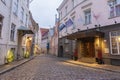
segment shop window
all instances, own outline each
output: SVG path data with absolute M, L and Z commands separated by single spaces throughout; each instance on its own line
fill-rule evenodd
M 110 32 L 110 42 L 111 50 L 111 54 L 116 55 L 120 55 L 120 31 L 113 31 L 115 32 Z

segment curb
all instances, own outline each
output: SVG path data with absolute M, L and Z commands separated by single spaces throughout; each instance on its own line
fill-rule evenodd
M 33 57 L 30 58 L 18 64 L 12 66 L 1 71 L 0 70 L 0 75 L 1 75 L 14 69 L 26 63 L 27 62 L 31 61 L 31 60 L 35 58 Z
M 61 60 L 67 63 L 69 63 L 77 65 L 83 67 L 89 67 L 90 68 L 103 70 L 113 72 L 120 73 L 120 71 L 109 69 L 104 68 L 100 67 L 95 67 L 86 65 L 74 63 L 75 62 L 70 62 L 65 60 Z

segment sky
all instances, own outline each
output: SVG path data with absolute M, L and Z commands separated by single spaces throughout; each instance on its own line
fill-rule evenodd
M 56 10 L 59 6 L 63 0 L 33 0 L 30 4 L 30 9 L 32 13 L 34 20 L 38 23 L 40 27 L 45 28 L 50 28 L 54 26 L 55 24 L 55 14 L 57 14 L 57 11 Z

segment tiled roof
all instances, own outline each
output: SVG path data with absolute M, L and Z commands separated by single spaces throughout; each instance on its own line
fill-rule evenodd
M 46 33 L 50 30 L 45 28 L 40 28 L 40 30 L 43 37 L 45 34 Z

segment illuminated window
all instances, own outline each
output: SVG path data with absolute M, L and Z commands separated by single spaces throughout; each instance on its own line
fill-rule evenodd
M 110 42 L 111 50 L 111 54 L 116 55 L 120 55 L 120 31 L 113 31 L 115 32 L 110 32 Z

